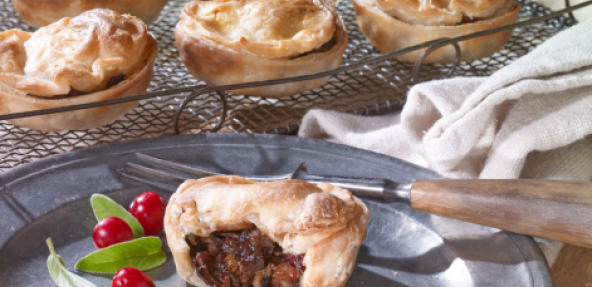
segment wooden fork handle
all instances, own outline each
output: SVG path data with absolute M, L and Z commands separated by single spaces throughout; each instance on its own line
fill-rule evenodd
M 411 186 L 411 205 L 414 209 L 447 217 L 497 228 L 517 233 L 546 238 L 581 246 L 592 248 L 592 183 L 588 182 L 555 181 L 541 180 L 462 180 L 441 179 L 437 180 L 418 180 Z

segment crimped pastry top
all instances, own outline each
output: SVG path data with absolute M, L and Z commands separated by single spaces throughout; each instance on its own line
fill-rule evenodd
M 178 188 L 169 201 L 165 217 L 165 230 L 168 243 L 175 260 L 178 274 L 186 281 L 196 286 L 208 286 L 198 275 L 186 239 L 187 234 L 193 234 L 207 238 L 212 232 L 237 230 L 249 228 L 254 224 L 261 232 L 279 244 L 285 253 L 299 254 L 306 253 L 303 262 L 306 267 L 300 282 L 302 287 L 343 287 L 352 273 L 359 248 L 366 235 L 369 216 L 369 210 L 362 201 L 354 196 L 347 190 L 325 183 L 316 185 L 300 180 L 284 180 L 260 183 L 236 176 L 216 176 L 195 180 L 187 180 Z
M 300 180 L 283 180 L 265 183 L 258 183 L 239 177 L 218 176 L 200 180 L 188 180 L 178 188 L 176 202 L 184 211 L 180 216 L 179 221 L 185 232 L 207 237 L 212 232 L 247 228 L 252 222 L 264 233 L 279 243 L 286 252 L 297 254 L 304 253 L 314 244 L 343 229 L 360 213 L 359 200 L 355 199 L 349 191 L 326 184 L 319 186 Z
M 333 37 L 334 32 L 341 24 L 333 2 L 329 0 L 219 0 L 205 1 L 195 0 L 186 5 L 182 12 L 181 21 L 178 25 L 184 33 L 197 37 L 201 37 L 233 49 L 239 49 L 268 58 L 291 57 L 308 52 L 323 45 Z
M 81 92 L 89 93 L 104 90 L 111 77 L 120 74 L 128 75 L 137 65 L 142 63 L 149 36 L 144 23 L 138 18 L 104 9 L 94 9 L 73 18 L 64 18 L 31 34 L 26 32 L 12 30 L 0 33 L 0 81 L 14 88 L 35 96 L 50 97 L 67 94 L 71 88 Z
M 376 0 L 378 7 L 390 15 L 410 24 L 432 26 L 450 26 L 458 24 L 467 19 L 471 21 L 492 17 L 504 6 L 506 0 Z

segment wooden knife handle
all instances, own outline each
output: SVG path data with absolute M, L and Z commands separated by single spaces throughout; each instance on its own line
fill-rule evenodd
M 434 214 L 501 229 L 517 233 L 546 238 L 581 246 L 592 248 L 592 183 L 588 182 L 555 181 L 541 180 L 466 180 L 441 179 L 437 180 L 418 180 L 411 186 L 411 205 L 414 209 Z

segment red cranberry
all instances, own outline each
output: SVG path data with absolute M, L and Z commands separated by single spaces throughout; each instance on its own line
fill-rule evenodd
M 112 287 L 156 287 L 155 283 L 152 280 L 148 275 L 139 270 L 135 268 L 130 267 L 126 267 L 119 270 L 115 275 L 112 282 Z
M 305 270 L 306 268 L 303 264 L 304 254 L 297 255 L 291 254 L 287 254 L 285 258 L 284 257 L 284 262 L 288 263 L 299 271 Z
M 132 240 L 134 237 L 131 229 L 127 223 L 121 219 L 116 217 L 107 217 L 102 220 L 94 227 L 92 235 L 93 241 L 98 248 L 104 248 L 110 246 L 114 244 Z
M 146 235 L 157 235 L 163 228 L 165 211 L 167 203 L 161 196 L 153 192 L 145 192 L 136 197 L 130 205 L 129 212 L 139 221 L 143 228 Z

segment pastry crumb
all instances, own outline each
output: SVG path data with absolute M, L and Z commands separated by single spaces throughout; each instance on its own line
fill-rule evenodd
M 393 272 L 394 276 L 398 276 L 398 272 Z

